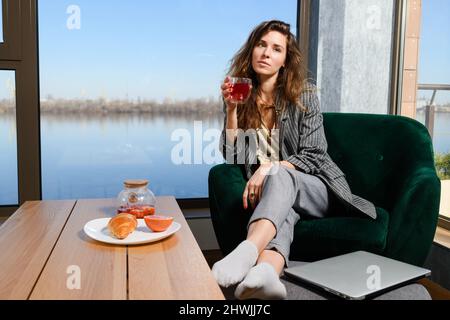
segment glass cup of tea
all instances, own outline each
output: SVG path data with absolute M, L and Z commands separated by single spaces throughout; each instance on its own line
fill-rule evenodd
M 250 95 L 252 84 L 252 80 L 248 78 L 232 77 L 230 77 L 230 82 L 232 91 L 230 95 L 230 100 L 232 103 L 239 104 L 245 104 Z

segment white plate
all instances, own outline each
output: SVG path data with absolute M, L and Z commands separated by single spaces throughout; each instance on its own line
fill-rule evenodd
M 162 232 L 152 232 L 146 225 L 144 219 L 138 219 L 138 225 L 135 231 L 131 233 L 128 237 L 122 240 L 116 238 L 112 235 L 110 233 L 107 226 L 111 218 L 103 218 L 92 220 L 86 223 L 84 227 L 84 232 L 91 238 L 95 240 L 111 244 L 124 245 L 135 245 L 154 242 L 166 238 L 179 230 L 181 226 L 179 223 L 175 222 L 166 230 Z

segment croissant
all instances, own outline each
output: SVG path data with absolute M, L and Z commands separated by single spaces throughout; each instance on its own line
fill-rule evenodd
M 124 239 L 136 229 L 137 225 L 137 220 L 135 216 L 131 214 L 125 213 L 121 213 L 111 219 L 108 224 L 108 229 L 116 238 L 120 239 Z

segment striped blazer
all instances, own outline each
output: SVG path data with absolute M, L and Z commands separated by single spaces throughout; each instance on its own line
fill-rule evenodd
M 327 153 L 328 146 L 323 127 L 323 117 L 320 110 L 320 106 L 314 85 L 308 84 L 309 90 L 303 92 L 300 99 L 307 111 L 300 110 L 297 106 L 289 104 L 280 114 L 277 120 L 278 135 L 277 139 L 273 139 L 272 143 L 280 141 L 280 160 L 284 160 L 294 165 L 299 171 L 320 177 L 338 199 L 345 204 L 376 220 L 376 213 L 375 206 L 370 202 L 352 193 L 344 174 Z M 226 108 L 224 104 L 224 128 L 220 139 L 221 151 L 227 163 L 244 164 L 248 180 L 254 172 L 257 161 L 255 148 L 248 147 L 256 138 L 256 134 L 245 133 L 247 139 L 242 143 L 235 142 L 232 146 L 226 142 L 226 125 L 227 121 Z

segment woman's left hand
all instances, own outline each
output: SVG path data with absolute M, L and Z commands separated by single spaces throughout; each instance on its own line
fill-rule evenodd
M 247 210 L 249 202 L 253 210 L 261 198 L 262 188 L 263 184 L 268 171 L 274 165 L 270 163 L 267 164 L 262 164 L 248 181 L 244 190 L 243 197 L 243 208 Z
M 243 204 L 244 210 L 248 208 L 249 202 L 252 208 L 253 210 L 259 202 L 261 198 L 263 186 L 266 177 L 271 169 L 275 165 L 282 165 L 289 168 L 296 169 L 290 162 L 282 161 L 278 163 L 269 163 L 260 165 L 256 172 L 253 175 L 247 183 L 243 195 Z

